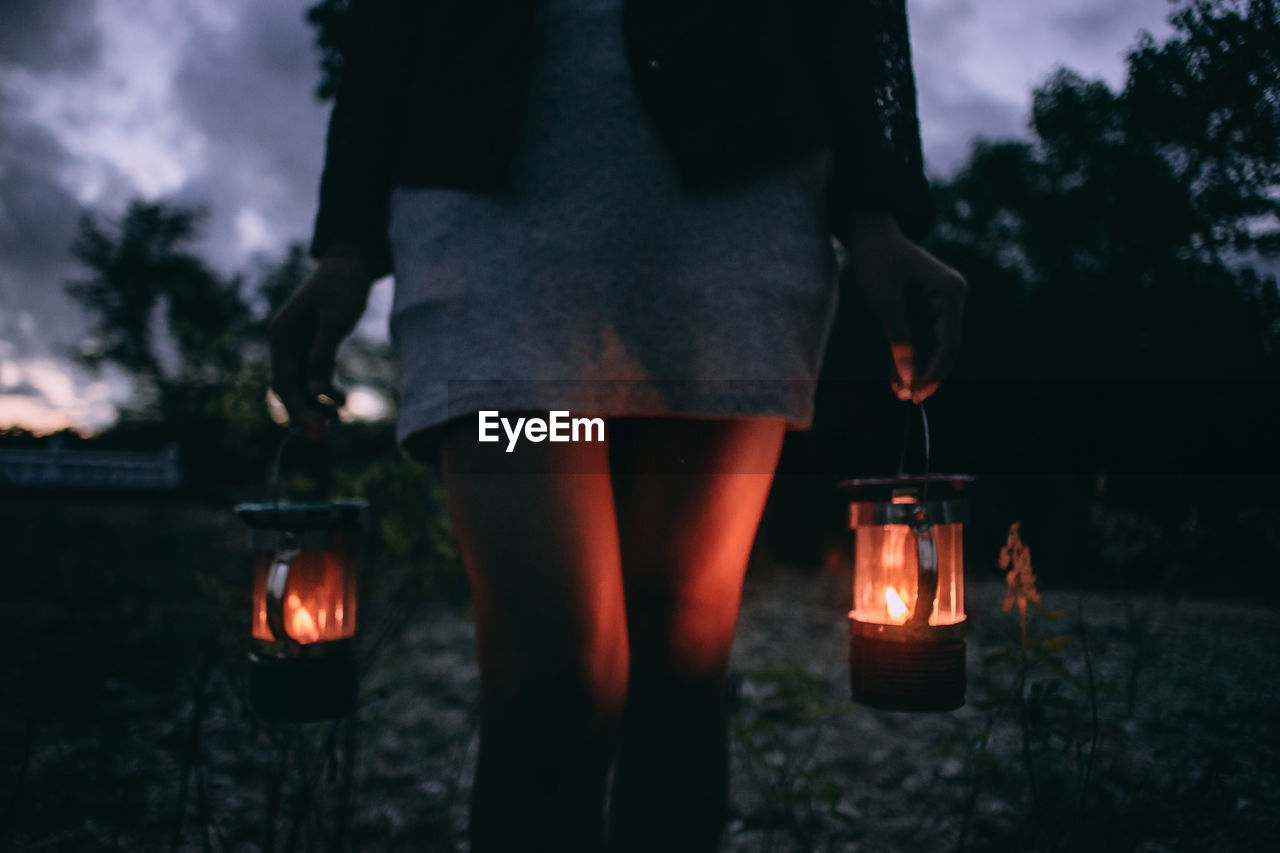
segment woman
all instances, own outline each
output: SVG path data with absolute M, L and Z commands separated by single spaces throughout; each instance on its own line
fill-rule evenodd
M 727 798 L 726 673 L 745 567 L 786 430 L 811 423 L 814 385 L 838 296 L 832 233 L 846 245 L 853 280 L 882 318 L 894 356 L 896 395 L 917 402 L 931 394 L 950 366 L 958 339 L 964 280 L 913 242 L 929 224 L 902 0 L 497 0 L 465 3 L 370 0 L 355 10 L 355 29 L 331 121 L 313 251 L 320 264 L 272 322 L 273 382 L 294 423 L 315 434 L 332 413 L 334 352 L 362 313 L 371 281 L 395 268 L 392 336 L 403 373 L 400 442 L 419 460 L 443 455 L 448 506 L 471 584 L 482 687 L 480 748 L 470 817 L 473 850 L 602 850 L 714 850 Z M 477 415 L 490 410 L 513 422 L 557 410 L 604 421 L 604 441 L 482 443 Z

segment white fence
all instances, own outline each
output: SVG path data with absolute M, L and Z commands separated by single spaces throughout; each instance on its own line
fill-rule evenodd
M 0 483 L 22 487 L 100 488 L 112 489 L 163 490 L 176 488 L 181 482 L 177 447 L 173 443 L 158 451 L 70 450 L 55 440 L 40 448 L 0 448 Z

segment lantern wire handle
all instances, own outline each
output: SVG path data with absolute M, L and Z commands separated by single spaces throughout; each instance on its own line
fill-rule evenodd
M 911 427 L 911 412 L 909 408 L 904 408 L 904 422 L 902 440 L 901 439 L 899 462 L 897 470 L 897 475 L 900 479 L 905 476 L 905 466 Z
M 927 492 L 929 483 L 929 479 L 931 455 L 931 441 L 928 418 L 922 401 L 918 406 L 921 418 L 924 446 L 924 480 L 921 499 L 922 503 L 927 497 Z
M 293 430 L 288 430 L 278 446 L 275 455 L 272 470 L 272 501 L 274 509 L 279 510 L 281 494 L 281 474 L 284 455 L 289 442 L 293 435 Z
M 927 499 L 928 479 L 930 470 L 931 452 L 931 439 L 928 419 L 923 402 L 914 405 L 919 412 L 922 426 L 924 449 L 923 472 L 923 482 L 921 500 Z M 899 477 L 905 476 L 905 467 L 913 414 L 909 406 L 905 411 L 903 435 L 901 445 L 898 472 Z
M 286 433 L 279 444 L 274 457 L 272 479 L 272 501 L 274 508 L 278 510 L 281 502 L 282 480 L 281 476 L 284 464 L 286 452 L 292 440 L 305 437 L 299 432 L 290 428 Z M 321 484 L 324 494 L 328 497 L 332 497 L 332 464 L 331 449 L 326 438 L 322 439 L 319 444 L 323 454 L 321 474 Z

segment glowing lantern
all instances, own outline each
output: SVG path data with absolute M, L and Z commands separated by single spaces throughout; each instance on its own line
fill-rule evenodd
M 971 476 L 930 475 L 850 480 L 841 485 L 856 498 L 850 503 L 850 526 L 854 533 L 855 560 L 851 620 L 851 687 L 854 700 L 880 709 L 918 711 L 955 709 L 964 703 L 965 671 L 962 529 L 968 506 L 959 494 Z
M 238 505 L 234 510 L 249 527 L 254 559 L 250 652 L 249 693 L 252 707 L 264 717 L 294 722 L 342 717 L 355 709 L 356 669 L 353 651 L 357 604 L 357 565 L 355 541 L 359 516 L 367 504 L 362 500 L 342 499 L 329 501 L 252 503 Z

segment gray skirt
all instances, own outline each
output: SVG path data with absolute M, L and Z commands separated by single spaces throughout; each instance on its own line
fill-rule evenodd
M 799 429 L 811 425 L 815 385 L 837 301 L 836 265 L 825 208 L 831 152 L 825 149 L 745 185 L 713 195 L 689 195 L 681 188 L 667 151 L 633 94 L 621 33 L 621 0 L 541 0 L 533 35 L 532 69 L 509 193 L 492 196 L 439 188 L 396 187 L 391 196 L 390 232 L 396 280 L 390 331 L 401 373 L 400 441 L 479 410 L 560 410 L 600 416 L 776 417 Z

